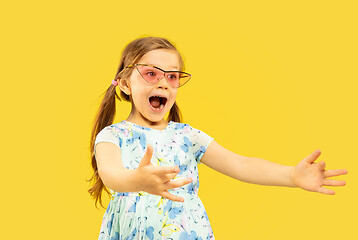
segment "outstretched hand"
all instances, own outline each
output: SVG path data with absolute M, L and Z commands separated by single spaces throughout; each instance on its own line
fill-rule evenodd
M 141 190 L 145 191 L 152 194 L 158 195 L 171 200 L 176 201 L 183 202 L 184 198 L 172 194 L 167 190 L 177 188 L 192 182 L 192 178 L 187 178 L 171 181 L 175 176 L 179 173 L 180 169 L 178 166 L 156 166 L 151 163 L 151 158 L 153 154 L 153 147 L 148 143 L 145 154 L 139 164 L 138 168 L 136 169 L 138 181 L 141 186 Z
M 296 186 L 308 191 L 318 192 L 325 194 L 334 195 L 335 191 L 328 189 L 322 186 L 344 186 L 347 182 L 340 180 L 327 179 L 325 178 L 347 174 L 347 169 L 341 169 L 325 170 L 326 165 L 324 161 L 314 162 L 321 154 L 321 150 L 315 150 L 313 153 L 306 157 L 295 166 L 293 172 L 293 182 Z

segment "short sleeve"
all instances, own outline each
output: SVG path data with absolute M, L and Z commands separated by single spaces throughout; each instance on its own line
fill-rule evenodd
M 104 142 L 110 142 L 120 147 L 122 146 L 122 135 L 120 129 L 119 129 L 114 126 L 108 126 L 104 128 L 97 134 L 94 145 L 94 150 L 95 152 L 95 147 L 97 143 Z
M 203 164 L 200 161 L 205 152 L 207 148 L 214 139 L 214 138 L 210 136 L 204 132 L 195 128 L 191 127 L 191 137 L 192 147 L 196 162 L 199 164 Z

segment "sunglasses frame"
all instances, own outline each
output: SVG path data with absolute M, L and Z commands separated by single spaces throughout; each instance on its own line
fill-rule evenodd
M 163 77 L 165 77 L 166 73 L 173 73 L 171 72 L 179 73 L 183 73 L 188 75 L 189 77 L 189 79 L 183 84 L 178 87 L 174 87 L 170 84 L 173 88 L 177 88 L 181 87 L 187 83 L 191 78 L 192 75 L 186 72 L 171 70 L 173 71 L 167 71 L 160 68 L 156 66 L 148 64 L 142 64 L 139 63 L 135 64 L 129 65 L 124 68 L 125 69 L 133 67 L 136 67 L 137 70 L 143 79 L 149 84 L 153 85 L 160 81 L 163 78 L 159 79 L 156 83 L 148 83 L 142 75 L 137 67 L 139 65 L 152 67 L 157 69 L 163 72 L 164 73 Z

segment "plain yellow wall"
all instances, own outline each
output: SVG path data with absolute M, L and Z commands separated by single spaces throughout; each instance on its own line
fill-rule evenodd
M 184 116 L 184 121 L 214 137 L 216 141 L 228 149 L 240 155 L 262 158 L 286 165 L 294 165 L 315 150 L 320 149 L 322 153 L 318 160 L 325 160 L 328 168 L 347 168 L 348 175 L 334 178 L 348 181 L 346 187 L 330 187 L 338 192 L 331 196 L 290 188 L 255 185 L 241 182 L 213 170 L 203 164 L 199 166 L 200 184 L 199 194 L 206 208 L 216 239 L 356 239 L 357 193 L 357 71 L 357 22 L 357 6 L 356 1 L 165 1 L 20 1 L 3 3 L 0 11 L 1 25 L 1 149 L 2 160 L 1 177 L 1 239 L 97 239 L 104 209 L 97 210 L 87 191 L 92 170 L 90 164 L 89 139 L 94 117 L 104 92 L 110 85 L 116 71 L 122 49 L 132 40 L 143 35 L 163 36 L 174 42 L 183 55 L 187 70 L 194 76 L 178 93 L 177 102 Z M 130 109 L 130 104 L 118 101 L 116 122 L 126 119 Z M 105 195 L 103 204 L 108 205 L 109 200 Z

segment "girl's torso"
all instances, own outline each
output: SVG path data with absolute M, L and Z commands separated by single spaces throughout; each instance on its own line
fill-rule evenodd
M 115 238 L 129 236 L 140 236 L 144 237 L 132 239 L 160 239 L 154 236 L 173 238 L 200 236 L 204 239 L 215 239 L 204 207 L 198 195 L 199 183 L 198 164 L 201 164 L 200 159 L 213 138 L 201 131 L 186 124 L 170 121 L 167 127 L 162 130 L 147 128 L 124 120 L 106 127 L 97 135 L 95 144 L 103 141 L 112 142 L 121 147 L 121 158 L 124 168 L 133 169 L 137 168 L 146 151 L 147 144 L 151 144 L 153 148 L 152 164 L 156 166 L 179 166 L 180 171 L 172 181 L 184 178 L 192 178 L 192 182 L 178 188 L 167 190 L 173 194 L 185 198 L 184 202 L 172 201 L 157 195 L 153 195 L 145 192 L 116 192 L 110 189 L 112 197 L 103 219 L 100 234 L 100 239 L 107 239 L 111 236 Z

